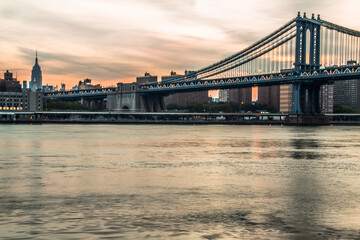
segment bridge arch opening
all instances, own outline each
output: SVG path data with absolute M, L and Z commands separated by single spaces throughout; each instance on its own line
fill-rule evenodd
M 130 110 L 131 109 L 127 106 L 124 106 L 120 109 L 125 112 L 129 112 Z

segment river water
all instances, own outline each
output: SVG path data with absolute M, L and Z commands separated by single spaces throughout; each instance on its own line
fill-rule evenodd
M 0 239 L 358 239 L 360 228 L 360 127 L 335 126 L 329 127 L 241 126 L 214 125 L 0 125 Z

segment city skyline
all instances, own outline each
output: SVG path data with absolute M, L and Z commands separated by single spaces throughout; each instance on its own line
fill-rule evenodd
M 0 17 L 5 27 L 5 33 L 0 38 L 1 45 L 5 47 L 0 50 L 2 55 L 8 57 L 0 59 L 0 68 L 3 72 L 7 69 L 17 74 L 19 81 L 30 79 L 36 48 L 43 71 L 43 84 L 60 85 L 61 81 L 69 87 L 86 78 L 91 78 L 95 82 L 105 86 L 123 82 L 132 82 L 138 76 L 147 71 L 154 75 L 168 75 L 172 69 L 180 74 L 185 70 L 195 70 L 204 67 L 244 48 L 280 26 L 287 20 L 296 16 L 297 11 L 305 11 L 310 18 L 311 13 L 320 14 L 322 18 L 358 30 L 359 17 L 356 6 L 360 3 L 352 0 L 342 1 L 294 1 L 290 2 L 281 0 L 273 2 L 270 6 L 263 0 L 247 1 L 226 1 L 226 3 L 215 1 L 184 1 L 180 3 L 175 1 L 115 1 L 111 0 L 103 1 L 94 0 L 73 2 L 69 1 L 29 1 L 18 0 L 0 4 L 1 13 Z

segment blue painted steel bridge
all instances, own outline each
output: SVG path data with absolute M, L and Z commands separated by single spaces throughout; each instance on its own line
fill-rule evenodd
M 142 97 L 142 102 L 145 110 L 151 112 L 163 109 L 163 96 L 174 93 L 193 91 L 237 88 L 286 84 L 292 84 L 294 97 L 292 113 L 296 114 L 307 113 L 320 113 L 320 87 L 325 84 L 331 84 L 335 81 L 354 79 L 360 79 L 360 32 L 331 23 L 313 15 L 309 19 L 304 12 L 302 17 L 299 12 L 297 17 L 264 38 L 245 49 L 209 66 L 182 76 L 175 76 L 163 81 L 140 84 L 138 92 Z M 75 92 L 57 93 L 45 96 L 49 99 L 79 99 L 83 97 L 103 97 L 109 92 L 116 92 L 116 89 L 106 89 L 105 91 L 95 92 Z
M 305 12 L 302 17 L 299 12 L 297 17 L 293 19 L 269 35 L 244 50 L 211 65 L 183 76 L 177 76 L 164 81 L 147 83 L 140 86 L 140 91 L 143 95 L 144 102 L 150 101 L 148 110 L 152 112 L 151 101 L 156 101 L 156 96 L 179 92 L 236 88 L 285 84 L 293 84 L 294 102 L 292 113 L 296 114 L 307 113 L 320 113 L 320 105 L 319 101 L 320 87 L 325 84 L 331 84 L 335 81 L 354 79 L 360 79 L 360 67 L 358 63 L 360 56 L 360 32 L 331 23 L 313 15 L 307 19 Z

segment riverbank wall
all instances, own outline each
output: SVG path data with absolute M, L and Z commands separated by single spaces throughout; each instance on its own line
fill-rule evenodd
M 360 114 L 337 114 L 321 115 L 328 120 L 321 124 L 303 123 L 295 124 L 289 121 L 294 116 L 280 113 L 191 113 L 163 112 L 159 113 L 121 112 L 50 112 L 40 111 L 38 112 L 0 112 L 0 123 L 43 123 L 96 124 L 223 124 L 242 125 L 246 124 L 253 125 L 329 125 L 333 124 L 346 125 L 360 125 Z

